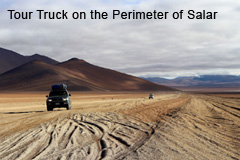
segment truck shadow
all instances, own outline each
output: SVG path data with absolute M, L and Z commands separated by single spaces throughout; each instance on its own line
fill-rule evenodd
M 34 113 L 48 112 L 50 111 L 24 111 L 22 112 L 3 112 L 0 114 L 21 114 Z M 58 111 L 62 111 L 64 110 L 57 109 L 49 112 L 53 112 Z
M 21 112 L 3 112 L 3 114 L 19 114 L 30 113 L 34 113 L 47 112 L 45 111 L 25 111 Z

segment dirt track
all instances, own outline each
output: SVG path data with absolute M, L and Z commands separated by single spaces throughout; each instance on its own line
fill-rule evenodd
M 19 95 L 14 95 L 10 94 L 1 96 L 0 105 L 0 114 L 1 118 L 0 127 L 0 159 L 240 159 L 240 96 L 236 97 L 226 96 L 221 97 L 198 95 L 187 95 L 179 93 L 157 94 L 154 100 L 148 100 L 145 94 L 136 94 L 76 94 L 72 97 L 73 103 L 73 108 L 70 112 L 63 109 L 56 109 L 52 112 L 47 112 L 44 103 L 44 98 L 41 94 Z M 15 97 L 16 102 L 9 102 L 10 96 Z

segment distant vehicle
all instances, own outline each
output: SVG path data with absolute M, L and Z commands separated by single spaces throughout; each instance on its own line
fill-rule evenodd
M 67 90 L 67 85 L 65 84 L 55 84 L 57 85 L 52 85 L 52 88 L 49 94 L 49 95 L 45 96 L 47 97 L 46 103 L 48 112 L 49 111 L 51 111 L 55 108 L 67 108 L 65 109 L 70 110 L 71 108 L 71 101 L 70 97 L 71 95 Z
M 150 93 L 149 95 L 149 99 L 154 99 L 154 97 L 153 93 Z

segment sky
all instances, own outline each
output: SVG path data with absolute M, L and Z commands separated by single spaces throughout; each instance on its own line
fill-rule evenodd
M 232 0 L 204 0 L 200 1 L 192 0 L 102 0 L 90 0 L 86 1 L 78 0 L 70 0 L 66 1 L 60 0 L 36 0 L 32 1 L 22 0 L 1 0 L 0 5 L 0 47 L 18 52 L 23 55 L 31 55 L 36 53 L 51 57 L 59 61 L 65 61 L 73 57 L 85 60 L 93 64 L 137 76 L 152 77 L 160 77 L 171 78 L 181 76 L 193 76 L 207 74 L 221 74 L 240 75 L 240 1 Z M 112 10 L 119 10 L 123 12 L 139 11 L 144 12 L 152 12 L 155 10 L 159 12 L 169 12 L 167 19 L 136 20 L 130 19 L 112 19 Z M 68 12 L 68 20 L 49 20 L 39 19 L 36 10 L 43 10 L 53 12 L 64 10 Z M 208 12 L 218 12 L 215 19 L 187 19 L 189 9 L 199 13 L 204 10 Z M 10 19 L 10 12 L 7 10 L 15 10 L 19 12 L 33 12 L 32 19 L 25 20 L 21 19 Z M 90 10 L 97 10 L 103 12 L 107 12 L 109 15 L 108 19 L 90 19 Z M 72 19 L 70 14 L 74 12 L 85 12 L 88 19 Z M 172 12 L 179 12 L 183 10 L 183 19 L 172 19 Z

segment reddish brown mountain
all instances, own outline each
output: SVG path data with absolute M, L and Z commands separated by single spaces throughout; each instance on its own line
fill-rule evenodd
M 0 49 L 0 74 L 1 74 L 12 69 L 24 64 L 33 60 L 40 60 L 49 64 L 55 64 L 60 63 L 48 57 L 37 54 L 35 54 L 31 56 L 24 56 L 17 53 L 13 51 L 8 50 L 1 48 Z
M 136 77 L 108 69 L 96 66 L 88 63 L 83 60 L 80 60 L 75 58 L 68 61 L 55 65 L 51 65 L 41 61 L 33 61 L 18 67 L 5 73 L 0 76 L 0 90 L 10 90 L 14 91 L 18 90 L 29 91 L 37 90 L 35 91 L 43 90 L 49 90 L 52 84 L 63 83 L 67 83 L 69 90 L 90 91 L 138 91 L 143 90 L 174 91 L 174 89 L 147 81 Z

